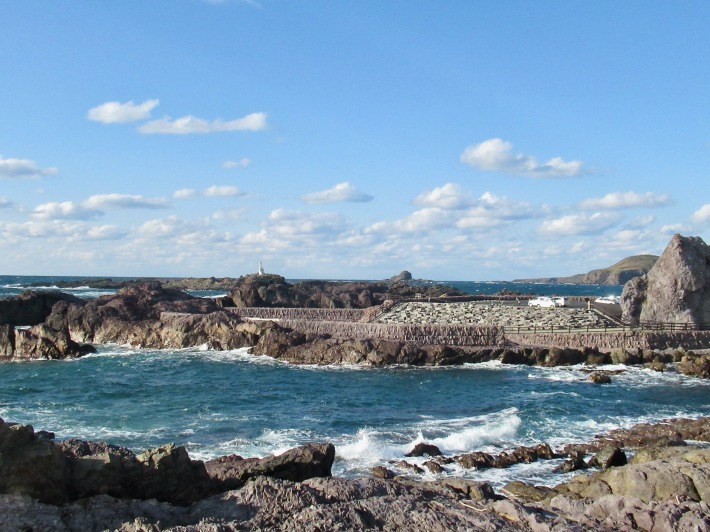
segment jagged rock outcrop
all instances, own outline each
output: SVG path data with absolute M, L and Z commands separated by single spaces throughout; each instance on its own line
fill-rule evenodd
M 398 283 L 411 281 L 413 278 L 412 274 L 408 271 L 407 270 L 403 270 L 398 274 L 390 278 L 389 281 L 392 283 Z
M 300 482 L 317 476 L 330 476 L 336 449 L 330 444 L 310 444 L 295 448 L 280 455 L 259 459 L 255 458 L 225 457 L 208 462 L 207 468 L 203 462 L 190 459 L 184 447 L 170 444 L 147 450 L 137 455 L 128 449 L 102 442 L 90 442 L 79 440 L 55 441 L 35 432 L 32 426 L 7 423 L 0 418 L 0 494 L 27 495 L 39 501 L 50 504 L 62 504 L 83 498 L 104 495 L 124 499 L 157 500 L 185 506 L 223 491 L 243 486 L 247 480 L 262 476 L 267 476 Z
M 641 322 L 664 322 L 683 323 L 693 325 L 710 324 L 710 248 L 700 237 L 686 237 L 676 234 L 672 238 L 663 253 L 648 274 L 630 281 L 624 287 L 621 298 L 621 303 L 624 319 L 634 324 Z
M 14 326 L 24 326 L 37 325 L 44 322 L 51 312 L 54 305 L 60 301 L 68 303 L 82 304 L 83 300 L 72 295 L 60 292 L 38 291 L 28 291 L 19 295 L 5 298 L 0 298 L 0 324 L 8 324 Z
M 279 455 L 262 458 L 243 458 L 237 455 L 224 456 L 204 463 L 209 475 L 216 483 L 221 492 L 242 487 L 248 480 L 260 476 L 265 476 L 298 482 L 315 477 L 327 477 L 331 475 L 331 470 L 335 457 L 335 447 L 328 443 L 311 443 L 289 450 Z
M 414 297 L 416 293 L 426 297 L 439 297 L 445 294 L 453 296 L 467 295 L 453 287 L 440 285 L 415 286 L 404 282 L 372 282 L 362 281 L 356 282 L 304 281 L 289 283 L 279 275 L 265 274 L 267 275 L 248 275 L 240 278 L 238 287 L 227 294 L 236 307 L 336 308 L 366 308 L 381 304 L 394 297 Z

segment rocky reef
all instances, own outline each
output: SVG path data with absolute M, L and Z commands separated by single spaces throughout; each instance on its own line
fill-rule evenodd
M 659 259 L 647 274 L 630 280 L 624 287 L 621 298 L 621 303 L 624 319 L 632 324 L 673 322 L 695 326 L 710 326 L 710 247 L 699 237 L 686 237 L 674 235 Z
M 685 440 L 710 442 L 710 418 L 672 420 L 615 431 L 586 444 L 572 445 L 555 452 L 544 442 L 534 448 L 520 448 L 491 458 L 487 466 L 473 453 L 456 457 L 432 457 L 444 466 L 454 461 L 469 467 L 507 467 L 520 461 L 549 460 L 565 456 L 593 472 L 580 474 L 553 487 L 535 486 L 516 481 L 496 490 L 488 483 L 437 474 L 435 481 L 415 481 L 407 476 L 413 464 L 394 464 L 401 474 L 382 467 L 373 473 L 385 478 L 334 478 L 330 473 L 336 450 L 328 443 L 307 444 L 280 455 L 261 458 L 222 457 L 205 463 L 191 460 L 184 448 L 166 444 L 136 455 L 132 451 L 106 443 L 75 440 L 55 441 L 52 434 L 0 420 L 0 529 L 9 531 L 32 530 L 72 531 L 115 530 L 132 531 L 145 530 L 206 531 L 229 530 L 465 530 L 585 531 L 590 530 L 707 530 L 710 526 L 710 449 Z M 436 447 L 422 443 L 411 453 L 437 455 Z M 625 451 L 635 451 L 627 465 Z
M 356 308 L 361 309 L 383 304 L 386 300 L 403 297 L 414 297 L 416 293 L 422 297 L 465 296 L 466 294 L 452 287 L 438 284 L 428 285 L 412 284 L 410 272 L 402 272 L 388 281 L 379 282 L 359 281 L 355 282 L 303 281 L 289 284 L 282 276 L 270 274 L 260 275 L 249 275 L 238 278 L 238 287 L 229 292 L 224 304 L 240 307 L 324 308 Z

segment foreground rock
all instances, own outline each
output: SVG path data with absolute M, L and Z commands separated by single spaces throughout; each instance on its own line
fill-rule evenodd
M 676 234 L 671 240 L 657 262 L 646 275 L 632 279 L 624 286 L 621 301 L 624 319 L 634 324 L 641 322 L 663 322 L 686 323 L 693 326 L 710 325 L 710 249 L 700 237 L 686 237 Z
M 233 488 L 242 486 L 247 480 L 261 476 L 272 476 L 277 478 L 300 481 L 316 476 L 330 476 L 335 451 L 331 444 L 312 444 L 299 447 L 279 456 L 243 460 L 238 457 L 229 457 L 208 462 L 208 468 L 203 462 L 191 460 L 184 447 L 170 444 L 154 448 L 137 455 L 128 449 L 101 442 L 74 440 L 55 442 L 41 434 L 35 434 L 32 426 L 7 423 L 0 419 L 0 493 L 25 495 L 44 503 L 58 505 L 97 495 L 106 495 L 121 499 L 157 500 L 183 506 Z
M 34 433 L 31 427 L 0 423 L 0 530 L 178 530 L 182 531 L 245 530 L 523 530 L 527 531 L 646 530 L 710 530 L 710 449 L 690 446 L 658 446 L 656 437 L 674 431 L 684 437 L 709 437 L 710 418 L 696 420 L 673 420 L 657 425 L 641 425 L 615 433 L 620 437 L 656 443 L 638 450 L 630 465 L 606 468 L 591 475 L 580 475 L 553 488 L 532 486 L 519 482 L 510 483 L 498 494 L 486 483 L 454 478 L 419 483 L 402 477 L 347 479 L 329 477 L 334 449 L 327 444 L 305 446 L 276 457 L 245 459 L 233 456 L 208 462 L 207 466 L 190 460 L 181 448 L 165 445 L 137 456 L 125 449 L 107 444 L 72 440 L 58 443 Z M 527 459 L 549 457 L 550 447 L 543 445 L 511 452 Z M 232 482 L 240 489 L 219 493 Z

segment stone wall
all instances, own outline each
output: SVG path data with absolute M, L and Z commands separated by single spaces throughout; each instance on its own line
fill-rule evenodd
M 361 320 L 365 314 L 366 309 L 335 309 L 313 308 L 280 308 L 258 307 L 247 307 L 243 308 L 224 308 L 224 310 L 243 318 L 255 318 L 277 320 L 313 320 L 337 322 L 355 322 Z
M 503 333 L 501 328 L 494 326 L 462 325 L 402 324 L 365 323 L 361 322 L 294 320 L 280 320 L 279 325 L 307 334 L 327 334 L 334 338 L 347 339 L 380 339 L 415 343 L 419 345 L 479 346 L 493 346 L 502 345 L 503 339 Z
M 506 340 L 522 345 L 533 345 L 562 348 L 567 347 L 581 349 L 586 347 L 597 348 L 602 351 L 609 351 L 615 348 L 624 348 L 661 349 L 682 347 L 686 349 L 705 349 L 710 348 L 710 331 L 652 331 L 626 330 L 621 331 L 566 333 L 513 333 L 504 335 Z

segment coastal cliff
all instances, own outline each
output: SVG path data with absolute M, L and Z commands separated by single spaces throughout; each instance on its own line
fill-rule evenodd
M 534 278 L 528 279 L 517 279 L 512 282 L 544 283 L 555 284 L 567 284 L 622 285 L 633 278 L 646 274 L 653 266 L 659 257 L 655 255 L 638 255 L 623 259 L 611 266 L 604 268 L 596 269 L 584 274 L 579 274 L 563 277 Z

